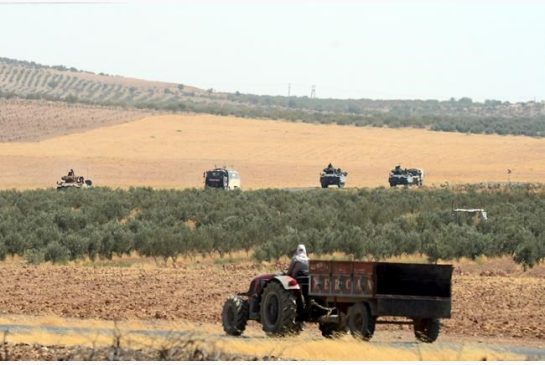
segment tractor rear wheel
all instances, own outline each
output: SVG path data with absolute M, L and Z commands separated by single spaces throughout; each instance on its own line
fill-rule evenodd
M 293 292 L 284 289 L 282 285 L 276 281 L 272 281 L 264 288 L 261 302 L 260 319 L 264 332 L 272 336 L 282 336 L 298 334 L 302 329 L 302 323 L 296 322 L 297 312 L 297 307 L 296 298 Z
M 240 336 L 244 332 L 249 315 L 249 309 L 248 300 L 236 295 L 232 295 L 225 302 L 223 307 L 222 316 L 223 327 L 225 332 L 230 335 L 235 336 Z
M 365 341 L 369 341 L 372 337 L 374 333 L 375 329 L 375 318 L 371 316 L 370 310 L 366 304 L 362 302 L 359 302 L 350 307 L 348 314 L 348 326 L 352 335 Z
M 427 343 L 431 343 L 435 341 L 438 337 L 440 332 L 440 320 L 435 318 L 428 318 L 424 319 L 414 319 L 414 330 L 415 336 L 419 341 Z

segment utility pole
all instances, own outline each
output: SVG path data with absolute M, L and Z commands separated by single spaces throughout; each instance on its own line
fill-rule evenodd
M 291 83 L 288 83 L 288 95 L 286 96 L 290 97 L 291 95 Z
M 316 86 L 314 85 L 312 85 L 311 90 L 310 98 L 315 98 L 316 96 Z

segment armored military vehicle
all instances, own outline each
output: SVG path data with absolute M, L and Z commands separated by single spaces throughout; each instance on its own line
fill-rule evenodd
M 240 189 L 241 183 L 240 174 L 235 170 L 223 167 L 225 168 L 217 168 L 204 172 L 203 176 L 205 180 L 204 183 L 205 188 L 217 188 L 227 190 Z
M 322 188 L 327 188 L 331 185 L 335 185 L 341 188 L 345 186 L 347 172 L 343 171 L 339 168 L 334 168 L 330 162 L 329 165 L 321 172 L 320 177 L 320 183 Z
M 390 171 L 388 180 L 391 187 L 395 187 L 397 185 L 416 185 L 420 186 L 423 185 L 424 172 L 422 169 L 412 168 L 402 168 L 398 164 L 394 169 Z
M 77 176 L 72 168 L 67 175 L 61 177 L 61 181 L 57 181 L 57 190 L 62 190 L 74 188 L 76 189 L 87 188 L 92 188 L 92 180 L 86 179 L 82 176 Z

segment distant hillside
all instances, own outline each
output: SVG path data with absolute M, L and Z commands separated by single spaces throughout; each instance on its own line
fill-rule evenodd
M 201 89 L 177 84 L 142 80 L 110 75 L 93 73 L 63 66 L 46 66 L 30 62 L 13 60 L 5 58 L 0 58 L 0 89 L 3 94 L 12 94 L 29 98 L 62 99 L 68 101 L 81 101 L 107 105 L 124 104 L 138 104 L 142 102 L 150 103 L 171 101 L 186 97 L 193 97 L 205 93 Z
M 82 71 L 64 66 L 46 66 L 31 62 L 0 58 L 0 97 L 6 98 L 15 96 L 30 99 L 42 99 L 68 102 L 162 110 L 172 112 L 185 111 L 256 118 L 279 119 L 317 123 L 398 128 L 405 127 L 428 128 L 434 130 L 474 133 L 545 136 L 545 102 L 513 103 L 489 100 L 483 103 L 473 102 L 470 98 L 452 99 L 447 101 L 429 100 L 417 100 L 325 99 L 302 97 L 264 96 L 236 93 L 220 93 L 180 84 L 148 81 Z

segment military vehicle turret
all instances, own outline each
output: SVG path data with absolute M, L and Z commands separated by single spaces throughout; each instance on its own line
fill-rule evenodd
M 327 188 L 331 185 L 335 185 L 341 188 L 345 186 L 347 172 L 343 171 L 339 168 L 335 168 L 330 162 L 329 165 L 321 172 L 320 177 L 320 183 L 322 188 Z
M 61 177 L 61 181 L 57 181 L 57 190 L 62 190 L 74 188 L 78 189 L 85 188 L 92 188 L 92 180 L 86 179 L 82 176 L 77 176 L 72 168 L 67 175 Z
M 205 180 L 204 183 L 205 188 L 217 188 L 227 190 L 240 189 L 241 183 L 240 174 L 235 170 L 223 167 L 225 168 L 217 168 L 204 172 L 203 176 Z
M 416 185 L 420 186 L 423 185 L 424 172 L 422 169 L 412 168 L 402 168 L 398 164 L 394 169 L 390 171 L 388 180 L 391 187 L 395 187 L 397 185 Z

